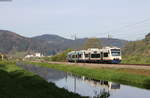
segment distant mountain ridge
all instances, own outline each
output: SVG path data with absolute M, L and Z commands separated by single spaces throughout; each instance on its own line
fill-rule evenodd
M 33 37 L 31 38 L 25 37 L 10 31 L 6 30 L 0 30 L 0 52 L 2 53 L 19 52 L 24 51 L 31 52 L 29 51 L 36 52 L 40 52 L 44 54 L 45 55 L 49 55 L 56 54 L 56 53 L 64 50 L 68 48 L 79 48 L 84 44 L 87 39 L 88 38 L 83 38 L 75 40 L 68 39 L 57 35 L 47 34 L 42 35 Z M 112 46 L 123 47 L 128 41 L 125 40 L 115 39 L 101 38 L 102 44 L 105 46 Z
M 77 47 L 78 48 L 85 43 L 85 41 L 89 38 L 81 38 L 74 40 L 64 38 L 57 35 L 45 34 L 44 35 L 33 37 L 35 39 L 42 40 L 52 43 L 52 42 L 55 43 L 65 44 L 68 46 L 65 46 L 69 48 L 73 48 Z M 129 41 L 125 40 L 124 40 L 112 38 L 107 39 L 109 38 L 100 38 L 101 41 L 103 46 L 116 46 L 121 48 L 122 47 Z

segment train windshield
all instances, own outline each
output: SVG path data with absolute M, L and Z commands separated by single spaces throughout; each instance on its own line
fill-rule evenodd
M 120 49 L 111 49 L 111 52 L 112 56 L 120 56 L 121 54 Z

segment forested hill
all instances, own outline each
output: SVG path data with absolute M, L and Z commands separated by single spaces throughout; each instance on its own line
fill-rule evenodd
M 13 32 L 5 30 L 0 30 L 0 52 L 3 53 L 10 53 L 24 51 L 40 51 L 41 49 L 44 50 L 46 43 L 47 42 L 41 42 L 41 41 L 30 38 L 24 37 Z
M 33 37 L 34 39 L 46 41 L 50 44 L 54 44 L 58 46 L 62 46 L 60 48 L 64 49 L 65 48 L 79 48 L 83 46 L 84 45 L 88 38 L 81 38 L 74 40 L 69 39 L 61 37 L 57 35 L 54 35 L 46 34 L 44 35 Z M 125 46 L 124 45 L 129 41 L 125 40 L 118 39 L 112 38 L 108 38 L 110 39 L 106 38 L 99 38 L 102 44 L 102 46 L 116 46 L 121 48 Z
M 123 54 L 123 63 L 132 64 L 150 64 L 150 32 L 148 35 L 147 34 L 143 40 L 141 40 L 130 42 L 124 47 Z
M 29 51 L 36 52 L 40 52 L 46 55 L 49 55 L 54 54 L 60 51 L 62 51 L 68 48 L 77 48 L 82 47 L 83 43 L 84 44 L 87 39 L 88 38 L 77 39 L 76 41 L 74 40 L 64 38 L 57 35 L 53 35 L 47 34 L 30 38 L 22 36 L 13 32 L 6 30 L 0 30 L 0 53 L 4 53 L 9 54 L 7 53 L 24 52 L 31 52 Z M 104 46 L 108 45 L 113 46 L 123 47 L 127 42 L 126 40 L 114 39 L 101 38 L 102 45 Z
M 150 56 L 150 33 L 148 34 L 147 34 L 143 40 L 134 41 L 130 42 L 125 46 L 124 50 L 124 54 L 127 55 L 137 55 Z

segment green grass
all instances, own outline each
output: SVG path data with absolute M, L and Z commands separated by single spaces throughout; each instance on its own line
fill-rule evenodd
M 30 64 L 32 64 L 36 66 L 42 66 L 55 69 L 64 71 L 68 72 L 72 72 L 74 74 L 87 76 L 87 77 L 100 80 L 106 80 L 116 82 L 118 83 L 130 85 L 142 88 L 150 89 L 150 76 L 143 75 L 127 72 L 123 72 L 122 69 L 118 69 L 106 68 L 97 68 L 99 69 L 93 68 L 82 67 L 76 66 L 72 66 L 60 64 L 56 64 L 40 63 L 36 63 L 30 62 Z
M 150 56 L 143 56 L 137 55 L 133 55 L 131 56 L 124 56 L 122 62 L 120 63 L 127 64 L 150 64 Z
M 122 58 L 122 63 L 129 64 L 150 64 L 150 37 L 145 37 L 145 39 L 141 40 L 128 42 L 122 50 L 123 60 Z
M 26 71 L 15 65 L 15 63 L 11 62 L 0 62 L 0 98 L 80 98 L 80 96 L 76 94 L 71 93 L 62 88 L 57 88 L 53 83 L 49 83 L 40 77 L 30 72 Z

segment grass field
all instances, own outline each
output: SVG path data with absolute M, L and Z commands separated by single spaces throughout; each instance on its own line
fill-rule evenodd
M 131 69 L 121 69 L 105 68 L 90 68 L 77 66 L 73 66 L 61 64 L 56 64 L 40 63 L 35 63 L 31 62 L 29 63 L 37 66 L 42 66 L 55 69 L 60 70 L 66 71 L 67 72 L 71 72 L 78 75 L 82 75 L 95 79 L 102 80 L 106 80 L 116 82 L 118 83 L 130 85 L 142 88 L 150 89 L 150 70 L 141 70 L 135 69 L 137 70 Z
M 56 87 L 53 83 L 49 83 L 40 77 L 30 72 L 28 72 L 16 66 L 15 63 L 11 62 L 0 62 L 0 98 L 80 98 L 80 96 L 69 92 L 63 89 L 59 88 Z
M 132 56 L 123 56 L 123 59 L 121 63 L 126 64 L 150 64 L 150 56 L 145 56 L 136 55 Z

